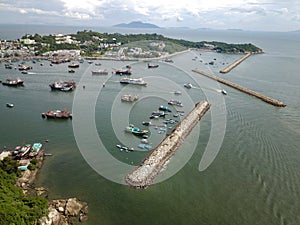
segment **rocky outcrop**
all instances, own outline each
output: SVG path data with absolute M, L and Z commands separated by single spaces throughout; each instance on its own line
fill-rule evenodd
M 88 209 L 87 203 L 77 200 L 79 199 L 73 198 L 69 198 L 71 199 L 52 200 L 49 204 L 49 212 L 48 217 L 44 217 L 40 219 L 41 224 L 44 225 L 65 225 L 72 224 L 72 221 L 86 222 L 85 221 L 89 218 L 87 217 Z

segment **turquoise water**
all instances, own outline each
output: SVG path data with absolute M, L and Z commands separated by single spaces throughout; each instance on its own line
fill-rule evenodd
M 44 66 L 28 63 L 34 67 L 28 75 L 23 75 L 17 70 L 7 70 L 0 63 L 0 80 L 17 77 L 23 77 L 26 86 L 19 88 L 0 86 L 1 137 L 0 146 L 12 146 L 40 141 L 49 140 L 45 145 L 46 151 L 54 154 L 47 159 L 36 182 L 36 186 L 44 186 L 50 189 L 49 197 L 55 199 L 75 196 L 89 203 L 89 220 L 84 224 L 208 224 L 212 225 L 217 224 L 299 224 L 300 154 L 299 150 L 300 124 L 300 87 L 299 65 L 300 53 L 299 33 L 230 32 L 224 31 L 191 31 L 183 33 L 175 30 L 162 30 L 161 33 L 174 37 L 185 38 L 191 40 L 219 40 L 229 42 L 251 42 L 264 49 L 265 54 L 250 57 L 231 72 L 218 75 L 227 79 L 286 103 L 287 108 L 276 108 L 257 99 L 221 85 L 229 93 L 225 98 L 227 118 L 225 137 L 218 155 L 211 165 L 203 172 L 198 172 L 198 165 L 209 139 L 212 118 L 209 112 L 200 122 L 200 137 L 194 131 L 178 150 L 187 153 L 195 142 L 197 147 L 191 159 L 177 174 L 166 181 L 152 186 L 145 190 L 136 190 L 107 180 L 91 169 L 80 153 L 73 134 L 72 121 L 48 121 L 41 118 L 40 113 L 52 109 L 72 109 L 75 92 L 71 93 L 51 92 L 48 84 L 56 80 L 73 79 L 78 83 L 84 74 L 88 75 L 85 91 L 94 94 L 92 87 L 101 87 L 104 80 L 109 78 L 97 99 L 95 110 L 95 120 L 99 136 L 107 149 L 116 159 L 129 164 L 138 162 L 148 153 L 142 152 L 127 153 L 118 151 L 115 147 L 122 137 L 117 137 L 111 122 L 112 105 L 116 98 L 120 117 L 114 118 L 121 124 L 125 110 L 130 109 L 129 122 L 139 125 L 141 121 L 146 120 L 150 113 L 169 98 L 173 98 L 171 83 L 182 88 L 184 83 L 189 82 L 194 83 L 195 74 L 190 75 L 189 69 L 199 68 L 216 74 L 223 66 L 221 62 L 231 63 L 239 56 L 194 52 L 174 57 L 174 64 L 159 63 L 159 68 L 149 71 L 144 62 L 132 63 L 133 76 L 150 80 L 151 76 L 168 79 L 168 82 L 149 82 L 148 87 L 142 88 L 127 87 L 129 92 L 149 96 L 132 105 L 120 102 L 117 98 L 123 86 L 118 83 L 119 76 L 92 76 L 89 71 L 97 67 L 84 62 L 74 74 L 67 73 L 67 64 L 49 66 L 49 62 L 44 61 Z M 204 99 L 206 90 L 218 94 L 218 90 L 205 78 L 201 77 L 200 87 L 187 90 L 180 98 L 187 96 L 194 102 Z M 129 62 L 102 61 L 101 68 L 112 70 L 124 66 Z M 162 139 L 163 135 L 152 129 L 150 139 L 154 146 Z M 135 147 L 139 142 L 138 138 L 122 133 L 126 140 L 126 144 Z M 216 57 L 216 62 L 213 67 L 191 59 L 196 56 L 206 62 Z M 192 105 L 184 99 L 184 108 L 187 112 Z M 5 106 L 6 102 L 13 102 L 16 106 L 10 109 Z M 76 91 L 83 91 L 82 86 L 78 86 Z

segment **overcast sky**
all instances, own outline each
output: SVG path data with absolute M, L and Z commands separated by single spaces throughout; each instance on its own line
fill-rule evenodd
M 179 27 L 202 28 L 227 29 L 261 30 L 272 31 L 287 31 L 300 29 L 300 0 L 124 0 L 35 0 L 0 0 L 0 23 L 31 24 L 91 26 L 111 26 L 120 23 L 127 23 L 133 21 L 141 21 L 155 24 L 161 27 Z

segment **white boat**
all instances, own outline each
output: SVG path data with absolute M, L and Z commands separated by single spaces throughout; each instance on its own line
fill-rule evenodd
M 227 95 L 227 94 L 226 90 L 222 89 L 221 92 L 222 94 Z
M 6 103 L 6 106 L 10 108 L 14 107 L 15 106 L 11 103 Z
M 186 89 L 191 89 L 192 88 L 192 84 L 191 83 L 187 83 L 183 85 L 185 86 L 184 87 L 188 88 Z
M 108 75 L 108 70 L 104 69 L 105 70 L 94 70 L 90 71 L 92 72 L 92 75 Z
M 137 95 L 133 95 L 128 94 L 121 96 L 121 100 L 127 102 L 133 102 L 137 100 L 138 100 L 138 96 Z
M 121 84 L 129 84 L 138 85 L 145 86 L 148 84 L 141 78 L 132 78 L 124 77 L 126 78 L 122 78 L 120 81 Z

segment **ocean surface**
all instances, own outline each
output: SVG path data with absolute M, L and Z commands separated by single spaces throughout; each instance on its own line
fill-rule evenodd
M 221 74 L 217 72 L 241 56 L 194 51 L 172 57 L 174 63 L 155 61 L 160 66 L 156 69 L 147 69 L 146 62 L 101 61 L 101 67 L 84 61 L 74 74 L 68 72 L 67 64 L 63 64 L 50 66 L 50 61 L 24 62 L 34 68 L 26 76 L 16 69 L 9 70 L 4 68 L 4 62 L 0 63 L 0 80 L 19 77 L 25 80 L 25 87 L 15 88 L 0 85 L 0 113 L 1 117 L 0 138 L 0 146 L 11 148 L 22 144 L 38 142 L 44 143 L 45 151 L 54 155 L 46 159 L 35 184 L 49 189 L 49 199 L 76 197 L 89 203 L 89 220 L 84 224 L 126 225 L 139 224 L 146 225 L 179 224 L 233 225 L 237 224 L 250 225 L 270 224 L 275 225 L 293 225 L 300 224 L 300 100 L 300 33 L 294 33 L 166 29 L 148 30 L 135 30 L 110 28 L 53 27 L 41 26 L 16 26 L 0 25 L 0 39 L 16 39 L 27 33 L 72 33 L 78 30 L 91 29 L 101 32 L 140 33 L 157 33 L 172 37 L 195 41 L 212 40 L 234 43 L 253 43 L 264 50 L 264 54 L 251 56 L 228 74 Z M 150 129 L 142 126 L 141 122 L 147 120 L 151 113 L 170 99 L 180 99 L 183 103 L 185 112 L 189 111 L 196 102 L 207 99 L 216 103 L 204 117 L 187 139 L 180 147 L 176 155 L 162 175 L 175 167 L 174 163 L 180 166 L 179 171 L 168 179 L 143 190 L 136 190 L 103 177 L 90 166 L 96 168 L 106 159 L 85 157 L 81 153 L 91 150 L 95 153 L 107 151 L 116 159 L 129 165 L 136 165 L 147 155 L 147 151 L 121 152 L 116 148 L 116 144 L 122 144 L 137 149 L 140 139 L 124 132 L 124 124 L 131 123 L 143 129 Z M 267 104 L 258 99 L 212 81 L 192 72 L 193 68 L 199 68 L 286 103 L 288 107 L 278 108 Z M 120 77 L 110 72 L 131 64 L 134 77 L 142 77 L 148 83 L 147 87 L 122 86 L 119 82 Z M 73 120 L 58 121 L 46 120 L 41 117 L 41 113 L 49 110 L 66 108 L 71 111 L 73 106 L 77 111 L 73 111 Z M 200 172 L 198 166 L 210 141 L 220 141 L 221 147 L 215 150 L 216 156 L 208 168 Z M 57 80 L 75 80 L 78 85 L 74 92 L 52 92 L 48 84 Z M 149 140 L 154 148 L 166 134 L 152 126 Z M 120 97 L 121 93 L 133 93 L 142 97 L 134 104 L 121 102 Z M 93 128 L 84 125 L 90 123 L 92 115 L 102 147 L 95 146 L 91 139 Z M 91 69 L 109 69 L 109 76 L 91 76 Z M 107 163 L 105 169 L 112 171 L 112 176 L 117 176 L 125 171 L 119 171 L 117 166 Z M 84 145 L 79 148 L 74 133 L 83 134 Z M 183 85 L 188 82 L 192 83 L 194 87 L 186 90 Z M 174 90 L 180 90 L 184 93 L 178 97 L 174 95 Z M 6 108 L 6 102 L 14 103 L 15 108 Z M 224 96 L 219 92 L 224 88 L 229 95 Z M 83 126 L 77 126 L 79 119 Z M 214 60 L 214 65 L 206 64 Z M 93 98 L 95 106 L 91 108 Z M 170 107 L 174 113 L 176 107 Z M 21 63 L 16 61 L 14 67 Z M 80 109 L 74 107 L 83 105 Z M 162 123 L 162 120 L 152 122 Z M 217 119 L 221 115 L 222 121 Z

